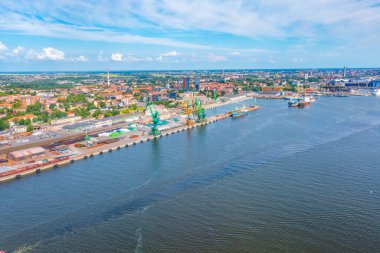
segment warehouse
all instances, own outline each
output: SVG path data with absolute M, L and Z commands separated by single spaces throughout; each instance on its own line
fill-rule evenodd
M 30 148 L 22 150 L 14 151 L 8 154 L 8 158 L 17 161 L 24 160 L 30 158 L 43 155 L 45 154 L 45 149 L 41 147 L 33 147 L 31 148 Z

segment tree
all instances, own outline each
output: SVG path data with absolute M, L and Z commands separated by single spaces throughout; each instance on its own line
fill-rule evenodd
M 7 120 L 5 119 L 1 119 L 0 122 L 0 131 L 2 131 L 9 128 L 9 124 Z
M 27 126 L 27 132 L 32 132 L 34 129 L 34 127 L 30 124 L 28 125 Z
M 57 109 L 54 109 L 51 114 L 50 117 L 53 119 L 62 118 L 67 116 L 67 113 L 61 111 Z
M 39 116 L 42 121 L 46 123 L 49 121 L 49 115 L 47 111 L 43 111 L 45 112 L 41 112 L 43 113 Z
M 71 107 L 69 102 L 64 102 L 63 106 L 64 106 L 65 111 L 69 111 L 70 107 Z
M 31 105 L 28 105 L 26 109 L 26 113 L 37 115 L 41 115 L 42 113 L 43 105 L 39 102 L 37 102 Z
M 15 101 L 12 107 L 15 109 L 17 109 L 21 107 L 21 101 L 19 100 L 15 100 Z
M 106 108 L 106 105 L 104 101 L 100 101 L 99 105 L 100 105 L 101 108 Z
M 121 114 L 120 113 L 120 111 L 116 110 L 112 110 L 111 112 L 113 117 L 114 116 Z
M 93 117 L 97 119 L 98 119 L 98 118 L 102 113 L 102 111 L 98 109 L 92 114 L 92 118 Z
M 20 119 L 19 121 L 18 119 L 18 124 L 21 125 L 26 125 L 25 122 L 25 120 L 24 119 Z
M 56 104 L 50 104 L 49 107 L 49 109 L 53 109 L 56 108 Z
M 89 111 L 93 109 L 97 109 L 97 107 L 93 104 L 95 103 L 87 103 L 86 105 L 86 109 Z
M 90 114 L 90 112 L 85 109 L 87 108 L 81 107 L 77 108 L 75 108 L 74 111 L 75 115 L 84 118 L 88 117 Z

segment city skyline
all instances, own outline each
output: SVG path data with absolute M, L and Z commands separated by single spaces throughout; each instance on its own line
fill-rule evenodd
M 74 71 L 99 70 L 109 68 L 113 70 L 211 69 L 312 68 L 330 68 L 346 66 L 350 68 L 377 67 L 380 53 L 376 48 L 380 39 L 379 16 L 380 4 L 376 1 L 314 1 L 306 3 L 302 1 L 257 1 L 253 4 L 249 1 L 149 1 L 99 1 L 91 5 L 83 1 L 36 1 L 20 1 L 16 3 L 5 0 L 0 3 L 0 71 Z

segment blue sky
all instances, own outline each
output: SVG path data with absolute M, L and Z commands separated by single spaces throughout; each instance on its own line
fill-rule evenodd
M 305 68 L 328 67 L 380 67 L 380 0 L 359 1 L 355 0 L 250 0 L 161 0 L 88 1 L 76 0 L 0 0 L 0 71 L 99 70 L 108 68 L 115 70 L 203 69 L 240 68 Z

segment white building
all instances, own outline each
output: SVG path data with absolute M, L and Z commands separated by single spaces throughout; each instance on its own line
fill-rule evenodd
M 23 133 L 27 132 L 27 126 L 23 125 L 18 125 L 20 126 L 14 126 L 12 129 L 14 134 L 15 133 Z

